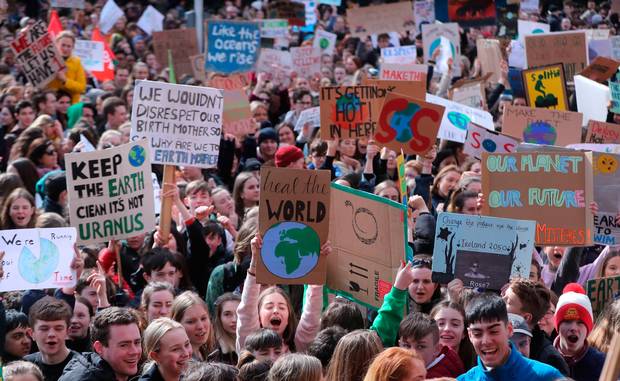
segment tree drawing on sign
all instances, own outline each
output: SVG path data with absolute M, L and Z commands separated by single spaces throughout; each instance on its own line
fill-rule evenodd
M 510 249 L 508 254 L 510 258 L 511 268 L 514 264 L 514 262 L 516 258 L 516 253 L 517 249 L 519 246 L 519 235 L 517 234 L 513 243 L 511 243 L 511 249 Z M 517 265 L 515 268 L 517 272 L 521 273 L 521 266 Z
M 453 269 L 454 265 L 455 255 L 453 248 L 453 243 L 455 234 L 451 232 L 448 228 L 444 228 L 440 228 L 440 232 L 437 237 L 442 240 L 446 241 L 446 245 L 444 249 L 444 258 L 446 266 L 445 273 L 449 275 L 453 275 Z M 449 237 L 449 242 L 447 241 Z
M 547 108 L 553 107 L 555 108 L 558 104 L 558 99 L 553 94 L 545 92 L 546 88 L 543 83 L 543 74 L 539 74 L 535 86 L 535 91 L 541 94 L 536 97 L 535 104 L 536 107 Z
M 370 245 L 374 244 L 377 239 L 378 235 L 378 228 L 376 219 L 372 212 L 368 209 L 364 207 L 358 208 L 356 209 L 351 202 L 350 200 L 345 201 L 345 206 L 351 207 L 352 211 L 352 225 L 354 233 L 359 240 L 366 245 Z M 374 228 L 374 232 L 370 231 L 366 231 L 362 228 L 358 222 L 358 214 L 365 214 L 369 216 L 372 220 L 372 225 L 371 229 Z

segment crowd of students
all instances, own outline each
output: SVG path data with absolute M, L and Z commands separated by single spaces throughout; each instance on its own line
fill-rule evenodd
M 337 34 L 335 54 L 323 57 L 321 75 L 309 79 L 300 74 L 286 87 L 267 72 L 254 73 L 247 93 L 255 130 L 245 136 L 222 135 L 218 168 L 207 170 L 191 167 L 178 167 L 172 183 L 162 183 L 162 166 L 152 165 L 164 197 L 173 198 L 172 229 L 167 238 L 158 230 L 102 245 L 76 246 L 71 266 L 78 276 L 76 286 L 50 290 L 23 290 L 3 293 L 0 308 L 0 355 L 4 381 L 150 380 L 293 381 L 538 380 L 598 380 L 620 317 L 620 302 L 613 302 L 597 318 L 583 288 L 589 279 L 620 275 L 620 250 L 616 247 L 542 247 L 534 251 L 529 279 L 513 279 L 499 292 L 469 289 L 458 278 L 446 285 L 434 283 L 431 274 L 436 214 L 443 212 L 481 214 L 481 163 L 463 153 L 463 144 L 441 140 L 427 155 L 409 158 L 405 165 L 413 260 L 403 263 L 379 311 L 329 293 L 324 285 L 261 285 L 256 282 L 256 262 L 263 242 L 257 226 L 261 166 L 330 170 L 333 182 L 397 201 L 401 200 L 396 154 L 368 138 L 323 141 L 315 128 L 294 129 L 301 111 L 317 105 L 321 85 L 358 85 L 363 77 L 375 75 L 381 63 L 379 48 L 390 46 L 389 35 L 379 35 L 376 48 L 369 40 L 350 37 L 344 9 L 358 4 L 343 0 L 341 7 L 319 4 L 316 27 Z M 90 39 L 105 1 L 86 0 L 84 9 L 60 9 L 63 30 L 54 40 L 67 66 L 44 90 L 28 83 L 9 45 L 18 33 L 39 19 L 48 20 L 50 6 L 47 1 L 0 2 L 0 138 L 0 230 L 70 226 L 64 155 L 85 149 L 87 142 L 99 151 L 129 142 L 133 88 L 137 80 L 169 81 L 168 63 L 156 61 L 150 37 L 136 25 L 147 1 L 117 1 L 124 12 L 106 38 L 115 57 L 114 79 L 100 82 L 87 73 L 73 52 L 76 39 Z M 543 3 L 540 14 L 520 16 L 549 23 L 552 31 L 589 28 L 617 30 L 618 18 L 607 3 L 588 2 L 586 7 L 566 0 L 561 4 Z M 461 29 L 463 55 L 450 65 L 461 65 L 462 78 L 478 77 L 480 69 L 475 40 L 498 33 L 497 26 Z M 264 19 L 267 1 L 207 1 L 207 8 L 214 19 Z M 507 78 L 508 64 L 503 60 L 500 82 L 487 84 L 487 105 L 501 131 L 501 115 L 506 104 L 524 105 L 524 98 L 512 97 Z M 187 1 L 149 2 L 165 14 L 164 29 L 183 28 L 187 20 Z M 429 77 L 427 92 L 444 96 L 453 79 L 450 71 Z M 290 28 L 290 46 L 311 44 L 313 33 Z M 421 61 L 422 36 L 414 30 L 400 36 L 402 45 L 417 45 Z M 177 82 L 197 86 L 207 84 L 185 75 Z M 331 255 L 330 242 L 322 246 L 320 255 Z

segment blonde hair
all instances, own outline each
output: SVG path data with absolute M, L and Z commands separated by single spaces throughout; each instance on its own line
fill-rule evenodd
M 270 371 L 267 380 L 270 381 L 320 381 L 322 378 L 322 366 L 320 360 L 312 356 L 301 354 L 293 353 L 281 357 L 275 362 Z
M 417 352 L 397 347 L 393 347 L 387 349 L 378 355 L 372 362 L 363 381 L 383 381 L 400 380 L 406 378 L 413 371 L 412 360 L 419 360 L 421 369 L 425 369 L 424 362 Z
M 3 367 L 1 376 L 2 376 L 4 381 L 11 381 L 16 380 L 18 376 L 29 375 L 33 376 L 39 381 L 44 381 L 43 375 L 40 369 L 34 364 L 30 362 L 19 360 L 21 361 L 15 361 L 8 364 Z
M 199 348 L 200 353 L 205 361 L 208 355 L 214 350 L 216 349 L 216 341 L 212 324 L 212 321 L 209 315 L 209 311 L 208 307 L 202 298 L 197 293 L 190 291 L 185 291 L 174 299 L 172 307 L 172 319 L 178 322 L 181 322 L 187 310 L 195 305 L 199 305 L 203 307 L 209 320 L 209 330 L 207 342 Z
M 152 295 L 156 292 L 163 291 L 167 291 L 171 294 L 174 300 L 175 292 L 173 286 L 166 282 L 152 282 L 147 285 L 144 289 L 142 293 L 140 304 L 140 309 L 143 314 L 143 327 L 145 327 L 149 324 L 148 319 L 148 306 L 150 303 Z
M 75 45 L 76 38 L 74 34 L 71 31 L 63 30 L 56 36 L 55 40 L 56 42 L 63 38 L 70 38 L 74 43 Z
M 175 329 L 180 329 L 184 330 L 184 327 L 178 322 L 166 317 L 162 317 L 152 321 L 145 330 L 143 335 L 144 353 L 146 357 L 150 358 L 150 353 L 160 351 L 160 344 L 163 337 L 169 332 Z
M 29 128 L 38 127 L 42 129 L 43 128 L 47 125 L 50 124 L 54 124 L 55 120 L 50 116 L 46 114 L 42 114 L 37 117 L 29 127 Z

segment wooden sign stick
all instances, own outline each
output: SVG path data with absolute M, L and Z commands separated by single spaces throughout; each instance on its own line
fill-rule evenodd
M 599 381 L 613 381 L 617 380 L 620 375 L 620 339 L 617 331 L 613 336 L 611 343 L 606 355 L 605 363 L 600 376 Z

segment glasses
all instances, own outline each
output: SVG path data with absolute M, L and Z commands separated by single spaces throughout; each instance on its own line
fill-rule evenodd
M 413 268 L 425 266 L 432 266 L 432 260 L 430 259 L 414 259 L 412 262 L 412 266 Z

